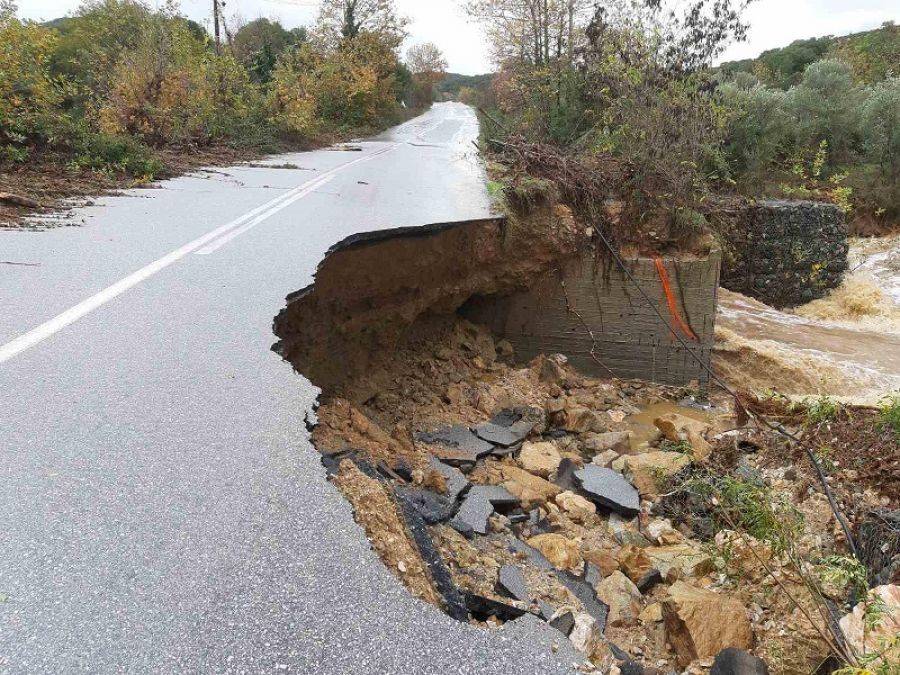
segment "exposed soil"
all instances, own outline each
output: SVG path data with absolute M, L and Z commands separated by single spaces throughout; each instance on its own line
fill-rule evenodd
M 476 221 L 405 232 L 384 232 L 352 238 L 329 252 L 312 286 L 291 296 L 275 323 L 279 352 L 323 391 L 312 440 L 385 563 L 414 594 L 475 625 L 494 627 L 531 612 L 569 639 L 591 667 L 606 672 L 706 672 L 728 646 L 762 658 L 774 673 L 814 673 L 833 653 L 849 650 L 834 634 L 834 621 L 853 607 L 848 582 L 827 574 L 834 560 L 844 560 L 849 546 L 804 454 L 775 432 L 738 421 L 728 397 L 714 390 L 706 407 L 698 405 L 698 391 L 637 381 L 588 377 L 574 370 L 563 355 L 543 355 L 523 364 L 511 345 L 455 314 L 472 295 L 511 292 L 591 242 L 568 209 L 547 205 L 536 220 L 505 226 L 502 221 Z M 872 536 L 893 543 L 894 530 L 860 528 L 872 512 L 898 510 L 895 475 L 898 449 L 867 429 L 871 413 L 860 409 L 829 427 L 808 428 L 803 443 L 819 444 L 829 433 L 834 446 L 830 482 L 861 546 L 877 551 L 880 578 L 900 565 L 900 544 L 872 544 Z M 847 468 L 864 443 L 868 443 L 872 466 Z M 800 431 L 800 418 L 782 417 L 781 422 Z

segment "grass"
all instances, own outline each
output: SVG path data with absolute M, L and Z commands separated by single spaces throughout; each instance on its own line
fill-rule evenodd
M 891 429 L 899 440 L 900 438 L 900 392 L 888 396 L 883 399 L 880 408 L 880 418 L 878 424 L 880 430 Z

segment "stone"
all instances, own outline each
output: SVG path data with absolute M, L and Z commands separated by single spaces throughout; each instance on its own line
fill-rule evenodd
M 456 468 L 448 465 L 432 457 L 428 459 L 430 468 L 438 472 L 445 480 L 446 488 L 446 492 L 445 496 L 450 500 L 457 501 L 461 493 L 470 487 L 470 483 L 463 473 Z
M 556 611 L 548 622 L 550 626 L 554 627 L 564 635 L 568 636 L 571 632 L 575 623 L 575 616 L 574 612 L 568 609 L 563 608 Z
M 598 466 L 609 468 L 621 456 L 614 450 L 607 450 L 596 455 L 592 458 L 591 463 Z
M 491 453 L 495 449 L 493 445 L 479 438 L 466 427 L 457 425 L 428 433 L 421 433 L 416 436 L 417 440 L 434 447 L 433 454 L 444 463 L 453 466 L 475 463 L 479 458 Z
M 588 563 L 592 564 L 598 568 L 602 577 L 608 576 L 619 569 L 619 564 L 616 558 L 608 551 L 600 549 L 589 549 L 582 552 L 583 559 Z
M 523 506 L 541 505 L 552 499 L 563 490 L 559 487 L 518 467 L 507 465 L 501 465 L 500 470 L 504 480 L 503 486 L 520 500 Z
M 579 566 L 582 562 L 582 558 L 578 544 L 559 534 L 553 533 L 547 533 L 534 536 L 527 540 L 528 544 L 539 551 L 558 569 L 566 569 L 571 570 Z
M 583 572 L 581 577 L 584 582 L 594 587 L 603 580 L 606 575 L 604 575 L 599 567 L 585 560 Z
M 637 581 L 635 583 L 636 586 L 643 595 L 651 590 L 657 585 L 663 582 L 663 579 L 660 571 L 654 568 L 650 570 Z
M 636 625 L 640 611 L 642 595 L 632 581 L 620 571 L 616 571 L 595 586 L 597 598 L 609 606 L 608 624 L 615 627 Z
M 660 547 L 647 547 L 645 551 L 651 562 L 653 567 L 659 570 L 664 580 L 672 582 L 678 579 L 691 578 L 699 578 L 714 571 L 715 567 L 713 560 L 701 547 L 691 544 L 686 543 Z
M 451 526 L 465 536 L 470 537 L 474 534 L 486 535 L 488 530 L 488 521 L 496 505 L 513 505 L 518 503 L 518 499 L 502 487 L 494 486 L 476 486 L 471 488 L 455 517 L 451 522 Z
M 575 433 L 603 432 L 608 428 L 608 417 L 600 413 L 585 407 L 576 405 L 566 408 L 561 415 L 560 426 L 567 431 Z
M 564 385 L 567 379 L 567 374 L 564 367 L 567 360 L 563 355 L 541 356 L 537 367 L 539 381 L 550 384 Z
M 583 441 L 584 447 L 588 450 L 598 453 L 613 451 L 620 455 L 630 451 L 630 441 L 633 433 L 626 431 L 617 431 L 615 432 L 595 433 L 586 435 Z
M 557 471 L 562 459 L 554 443 L 545 441 L 546 442 L 525 442 L 522 447 L 518 458 L 518 462 L 522 468 L 532 474 L 544 478 L 548 478 Z
M 691 463 L 690 457 L 682 453 L 662 451 L 653 451 L 625 457 L 625 470 L 630 473 L 634 484 L 642 495 L 658 495 L 666 489 L 668 480 L 682 469 Z
M 667 544 L 676 543 L 683 538 L 673 527 L 670 520 L 661 518 L 656 518 L 649 522 L 645 530 L 649 539 L 658 544 Z
M 726 595 L 692 586 L 682 581 L 676 581 L 669 589 L 663 604 L 663 616 L 667 640 L 672 646 L 676 654 L 678 664 L 683 667 L 698 659 L 712 658 L 725 648 L 732 647 L 748 649 L 752 646 L 753 634 L 747 610 L 740 602 Z
M 870 612 L 870 623 L 866 627 L 865 614 L 866 602 L 861 602 L 854 607 L 852 611 L 840 619 L 839 625 L 850 646 L 858 653 L 880 653 L 890 646 L 890 641 L 900 633 L 900 586 L 891 584 L 878 586 L 869 591 L 869 604 L 877 600 L 882 607 L 876 616 L 878 622 L 873 624 Z M 869 666 L 874 671 L 879 663 L 900 663 L 900 645 L 893 644 L 876 663 Z
M 665 438 L 672 442 L 687 441 L 693 449 L 693 458 L 700 462 L 704 460 L 712 453 L 712 447 L 703 435 L 709 429 L 709 425 L 701 421 L 676 413 L 669 413 L 655 419 L 654 424 L 662 433 Z
M 663 621 L 662 610 L 662 605 L 659 603 L 652 603 L 643 609 L 639 615 L 639 620 L 643 623 L 657 623 Z
M 574 624 L 570 633 L 569 638 L 573 646 L 577 651 L 586 656 L 590 656 L 602 643 L 602 634 L 597 625 L 597 621 L 589 614 L 582 612 L 575 615 Z
M 599 506 L 612 510 L 626 516 L 636 516 L 640 511 L 640 500 L 638 492 L 621 474 L 610 469 L 590 465 L 574 473 L 575 477 L 584 493 Z
M 625 544 L 618 552 L 617 559 L 620 567 L 629 578 L 635 583 L 639 581 L 653 569 L 654 565 L 647 553 L 647 549 L 630 544 Z
M 596 507 L 593 503 L 581 496 L 571 491 L 566 491 L 556 496 L 555 501 L 557 505 L 567 513 L 572 520 L 583 523 L 596 514 Z
M 730 647 L 723 650 L 717 654 L 710 670 L 710 675 L 768 675 L 769 671 L 765 661 L 741 649 Z

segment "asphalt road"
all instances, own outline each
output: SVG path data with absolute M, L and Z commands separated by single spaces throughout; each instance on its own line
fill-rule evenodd
M 0 672 L 30 672 L 571 673 L 550 648 L 553 632 L 530 620 L 491 633 L 454 622 L 435 609 L 412 599 L 377 560 L 341 495 L 326 480 L 302 423 L 317 391 L 271 351 L 271 323 L 288 293 L 306 286 L 327 247 L 354 232 L 479 217 L 490 213 L 482 172 L 472 154 L 477 123 L 469 108 L 446 104 L 349 152 L 327 150 L 276 157 L 268 162 L 297 168 L 240 167 L 194 175 L 100 201 L 73 214 L 82 227 L 0 232 L 0 592 Z

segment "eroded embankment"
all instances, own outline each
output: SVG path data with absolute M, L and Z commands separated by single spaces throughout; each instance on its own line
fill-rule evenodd
M 275 323 L 280 352 L 324 391 L 311 439 L 334 482 L 346 496 L 382 561 L 416 597 L 441 608 L 455 619 L 490 628 L 529 613 L 542 618 L 602 672 L 705 672 L 715 658 L 718 672 L 734 672 L 737 663 L 763 673 L 762 658 L 781 673 L 810 673 L 832 652 L 820 587 L 810 592 L 821 562 L 848 550 L 826 498 L 812 488 L 817 475 L 775 435 L 737 420 L 724 400 L 708 411 L 691 407 L 693 389 L 583 375 L 563 355 L 540 355 L 525 364 L 513 345 L 456 314 L 469 298 L 519 293 L 573 260 L 580 261 L 592 238 L 562 209 L 549 209 L 536 227 L 482 221 L 355 237 L 332 250 L 313 286 L 292 296 Z M 848 419 L 823 421 L 819 434 L 840 435 L 832 423 L 848 426 L 830 470 L 839 505 L 861 529 L 870 522 L 873 577 L 891 581 L 900 570 L 900 535 L 887 540 L 874 509 L 897 508 L 897 495 L 881 477 L 894 463 L 890 428 L 875 428 L 870 410 L 871 446 L 886 449 L 872 465 L 843 468 L 852 453 L 852 424 L 863 412 L 855 411 Z M 827 590 L 829 602 L 849 611 L 845 584 Z

